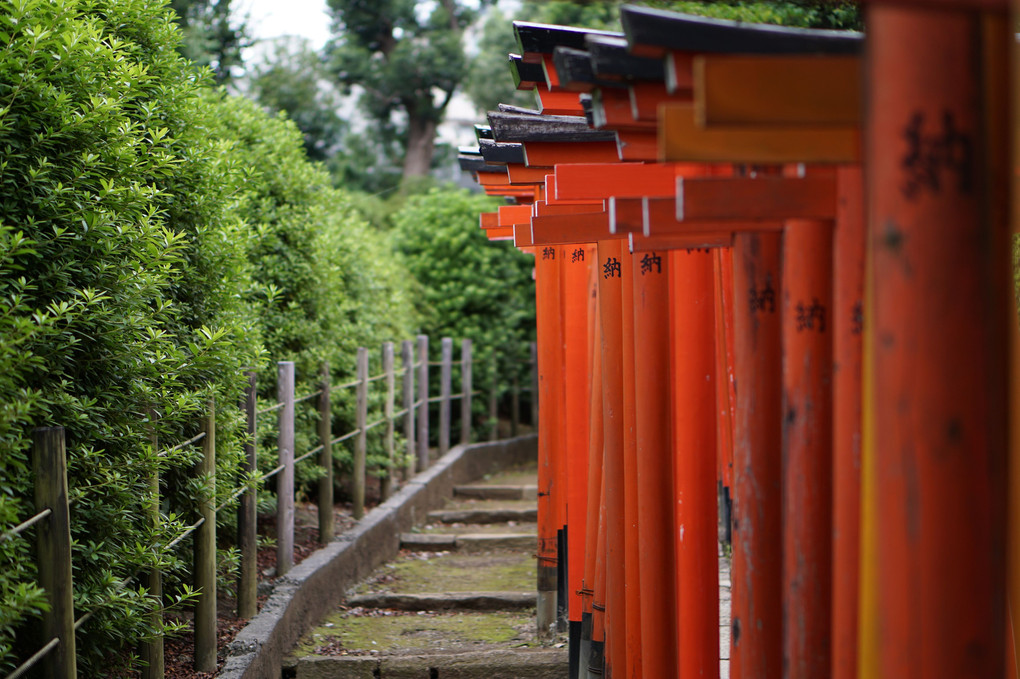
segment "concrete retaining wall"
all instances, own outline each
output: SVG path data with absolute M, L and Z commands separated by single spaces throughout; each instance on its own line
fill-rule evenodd
M 537 437 L 533 435 L 496 442 L 457 446 L 428 470 L 417 475 L 388 500 L 371 511 L 351 530 L 311 555 L 276 582 L 273 592 L 260 611 L 229 645 L 227 662 L 217 676 L 227 679 L 276 679 L 280 677 L 282 659 L 303 633 L 341 602 L 347 590 L 366 577 L 381 564 L 394 558 L 399 550 L 400 533 L 423 521 L 428 511 L 442 507 L 446 499 L 452 496 L 454 486 L 471 482 L 489 473 L 537 459 Z

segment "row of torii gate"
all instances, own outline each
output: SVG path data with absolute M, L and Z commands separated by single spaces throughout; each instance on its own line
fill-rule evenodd
M 509 56 L 517 87 L 536 91 L 539 110 L 501 106 L 478 131 L 479 149 L 461 149 L 461 162 L 489 192 L 514 202 L 480 218 L 483 230 L 535 254 L 539 360 L 539 626 L 569 619 L 572 677 L 719 677 L 717 481 L 732 491 L 732 677 L 941 678 L 1016 676 L 1011 605 L 1018 590 L 1018 465 L 1006 464 L 1020 430 L 1009 406 L 1019 380 L 1011 249 L 1014 167 L 1011 63 L 1015 44 L 1006 0 L 873 1 L 865 5 L 867 35 L 725 22 L 643 8 L 622 8 L 623 34 L 516 22 L 519 53 Z

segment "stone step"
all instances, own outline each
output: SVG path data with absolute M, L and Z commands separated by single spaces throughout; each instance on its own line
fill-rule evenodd
M 406 611 L 504 611 L 523 610 L 536 607 L 536 592 L 456 592 L 454 593 L 373 593 L 353 596 L 347 599 L 347 606 L 354 607 L 401 610 Z
M 454 487 L 454 496 L 487 500 L 537 500 L 537 485 L 462 485 Z
M 406 533 L 401 535 L 401 548 L 416 551 L 458 551 L 470 553 L 498 550 L 534 551 L 537 547 L 537 535 L 533 533 L 499 534 L 479 533 L 465 534 L 432 534 Z
M 537 509 L 532 508 L 522 509 L 513 509 L 505 508 L 498 509 L 443 510 L 428 512 L 428 521 L 449 524 L 454 523 L 479 524 L 502 523 L 512 521 L 520 523 L 537 523 Z
M 455 677 L 459 679 L 498 679 L 512 677 L 518 679 L 566 679 L 568 675 L 568 654 L 566 648 L 543 649 L 531 649 L 493 650 L 455 653 L 438 653 L 385 657 L 360 656 L 307 657 L 299 660 L 297 666 L 297 679 L 405 679 L 411 677 Z

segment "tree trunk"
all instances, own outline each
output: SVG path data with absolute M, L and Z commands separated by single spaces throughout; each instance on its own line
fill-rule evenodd
M 435 146 L 435 138 L 437 130 L 437 122 L 429 118 L 410 117 L 408 125 L 408 137 L 403 170 L 403 178 L 404 182 L 413 177 L 423 177 L 429 174 Z

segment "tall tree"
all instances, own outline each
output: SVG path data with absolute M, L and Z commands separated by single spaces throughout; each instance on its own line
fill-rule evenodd
M 428 175 L 432 165 L 437 128 L 455 91 L 464 78 L 467 68 L 462 42 L 463 29 L 474 20 L 476 12 L 459 0 L 437 0 L 419 3 L 412 0 L 328 0 L 335 38 L 326 47 L 336 79 L 348 89 L 357 84 L 363 91 L 361 102 L 366 112 L 382 126 L 400 126 L 404 150 L 403 181 Z
M 178 17 L 177 22 L 183 33 L 183 40 L 179 48 L 181 54 L 196 64 L 210 67 L 217 83 L 226 84 L 232 80 L 232 70 L 243 63 L 241 51 L 252 44 L 249 34 L 246 16 L 235 16 L 236 5 L 232 5 L 232 0 L 171 0 L 170 5 Z
M 302 133 L 306 152 L 312 160 L 327 161 L 338 151 L 347 126 L 339 112 L 342 105 L 340 93 L 334 88 L 320 56 L 305 39 L 277 40 L 272 52 L 254 67 L 247 82 L 249 93 L 259 104 L 273 113 L 285 112 Z

